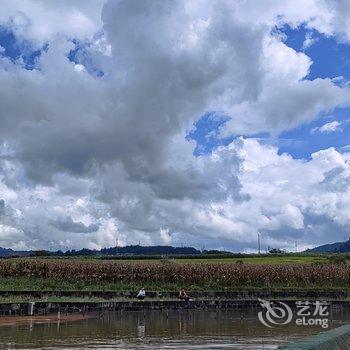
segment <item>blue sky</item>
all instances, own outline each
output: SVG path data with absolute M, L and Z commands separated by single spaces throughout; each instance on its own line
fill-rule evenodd
M 309 159 L 312 153 L 324 149 L 331 147 L 335 147 L 338 151 L 349 150 L 350 140 L 350 108 L 337 108 L 329 113 L 320 115 L 310 123 L 302 125 L 292 130 L 282 132 L 277 138 L 271 139 L 268 134 L 261 134 L 250 136 L 258 139 L 265 143 L 270 143 L 279 147 L 279 153 L 289 153 L 295 158 L 304 158 Z M 325 78 L 336 79 L 340 84 L 345 80 L 350 79 L 350 45 L 338 42 L 332 37 L 327 37 L 314 30 L 310 30 L 302 26 L 295 28 L 285 26 L 282 28 L 278 28 L 277 31 L 285 36 L 285 43 L 290 47 L 299 52 L 303 52 L 310 57 L 313 63 L 306 79 L 313 80 L 319 78 Z M 201 117 L 195 125 L 193 130 L 189 132 L 188 137 L 195 140 L 197 144 L 195 151 L 195 155 L 210 153 L 212 150 L 221 145 L 226 145 L 232 141 L 236 135 L 222 139 L 218 137 L 220 128 L 224 125 L 228 118 L 224 116 L 218 116 L 214 113 L 208 113 Z M 316 131 L 324 125 L 336 121 L 341 124 L 336 132 L 328 132 Z M 308 47 L 303 47 L 306 37 L 312 37 L 312 44 Z
M 2 55 L 3 55 L 9 58 L 13 61 L 22 61 L 26 69 L 34 69 L 37 58 L 38 58 L 43 50 L 47 49 L 47 46 L 45 45 L 40 49 L 35 49 L 29 41 L 25 40 L 19 41 L 14 34 L 9 28 L 4 26 L 0 26 L 0 45 L 3 49 Z
M 74 63 L 83 65 L 88 72 L 90 74 L 94 75 L 98 77 L 103 77 L 104 73 L 94 65 L 92 58 L 88 50 L 89 46 L 90 45 L 75 39 L 72 41 L 75 46 L 75 48 L 69 52 L 68 57 L 69 60 Z
M 37 62 L 42 53 L 43 52 L 48 50 L 49 44 L 45 43 L 38 48 L 34 46 L 32 42 L 25 40 L 19 40 L 9 26 L 0 26 L 0 45 L 2 48 L 2 55 L 8 58 L 13 62 L 21 62 L 27 70 L 38 69 Z M 71 40 L 75 47 L 68 53 L 67 58 L 72 62 L 76 64 L 80 64 L 84 66 L 88 73 L 98 77 L 103 77 L 104 73 L 94 65 L 92 58 L 89 52 L 89 43 L 76 39 Z

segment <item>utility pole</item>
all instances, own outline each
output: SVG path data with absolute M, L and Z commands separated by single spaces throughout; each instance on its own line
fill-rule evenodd
M 260 238 L 260 234 L 258 231 L 258 253 L 260 256 L 261 252 L 261 247 Z
M 295 242 L 295 251 L 297 254 L 298 250 L 298 244 L 296 240 Z

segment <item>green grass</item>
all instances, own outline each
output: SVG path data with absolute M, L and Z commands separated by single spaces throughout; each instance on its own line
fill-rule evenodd
M 225 258 L 203 259 L 179 259 L 173 260 L 177 263 L 205 263 L 203 262 L 212 263 L 236 263 L 240 261 L 247 264 L 259 264 L 257 265 L 266 264 L 291 264 L 320 263 L 327 262 L 327 258 L 320 256 L 321 257 L 315 256 L 295 256 L 297 257 L 289 256 L 284 257 L 282 256 L 267 256 L 265 257 L 254 257 L 232 258 Z
M 147 264 L 154 263 L 154 264 L 165 261 L 169 261 L 180 264 L 187 263 L 193 264 L 212 263 L 233 263 L 242 262 L 246 264 L 255 264 L 260 265 L 269 264 L 299 264 L 326 263 L 328 260 L 327 256 L 293 256 L 289 255 L 283 256 L 273 256 L 270 255 L 266 256 L 247 256 L 231 258 L 230 257 L 220 258 L 214 257 L 216 258 L 179 258 L 181 257 L 173 258 L 169 257 L 164 259 L 149 259 L 145 258 L 139 259 L 112 259 L 110 260 L 106 259 L 103 261 L 110 261 L 131 264 L 138 264 L 142 263 Z M 65 258 L 66 261 L 71 259 Z M 72 260 L 80 260 L 78 258 Z M 95 259 L 89 259 L 92 260 L 97 260 Z
M 206 291 L 247 290 L 286 290 L 290 291 L 305 290 L 350 290 L 350 286 L 340 285 L 342 286 L 336 286 L 332 284 L 327 285 L 323 284 L 317 285 L 301 285 L 295 286 L 291 285 L 275 284 L 261 286 L 253 283 L 249 284 L 232 286 L 227 286 L 215 281 L 208 281 L 198 284 L 193 285 L 189 284 L 173 283 L 159 283 L 151 281 L 135 283 L 117 282 L 110 283 L 108 282 L 94 282 L 72 281 L 36 278 L 18 278 L 0 278 L 0 291 L 130 291 L 136 293 L 142 287 L 150 291 L 178 291 L 185 286 L 187 290 L 198 291 Z
M 210 263 L 215 263 L 234 262 L 241 260 L 246 263 L 253 264 L 270 264 L 293 263 L 305 263 L 322 262 L 327 261 L 328 257 L 336 255 L 337 256 L 344 256 L 350 260 L 350 254 L 316 254 L 294 253 L 289 253 L 287 254 L 281 254 L 277 255 L 267 254 L 260 255 L 256 254 L 248 254 L 204 255 L 180 256 L 182 255 L 168 256 L 164 258 L 160 256 L 149 256 L 145 255 L 139 256 L 132 256 L 132 255 L 124 257 L 118 256 L 83 256 L 61 257 L 46 256 L 40 257 L 34 257 L 26 258 L 35 260 L 39 259 L 50 260 L 62 260 L 67 261 L 71 260 L 76 261 L 99 261 L 97 260 L 111 261 L 134 264 L 132 263 L 158 263 L 164 260 L 169 260 L 181 263 L 201 263 L 205 262 Z M 11 258 L 14 259 L 22 259 L 20 258 Z

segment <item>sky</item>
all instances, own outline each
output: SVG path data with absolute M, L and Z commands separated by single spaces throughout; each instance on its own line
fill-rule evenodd
M 126 244 L 193 246 L 202 249 L 224 249 L 238 252 L 256 252 L 258 232 L 264 249 L 271 247 L 292 251 L 304 249 L 350 238 L 350 3 L 345 0 L 298 0 L 292 1 L 212 0 L 78 0 L 72 1 L 2 0 L 0 9 L 0 246 L 15 249 L 95 249 Z

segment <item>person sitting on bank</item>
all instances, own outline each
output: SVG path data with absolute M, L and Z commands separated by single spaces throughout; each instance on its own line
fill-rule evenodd
M 183 300 L 187 301 L 191 300 L 187 293 L 185 289 L 181 289 L 179 293 L 179 300 Z
M 145 289 L 144 288 L 140 289 L 140 290 L 137 295 L 137 299 L 140 301 L 145 299 L 146 295 Z

